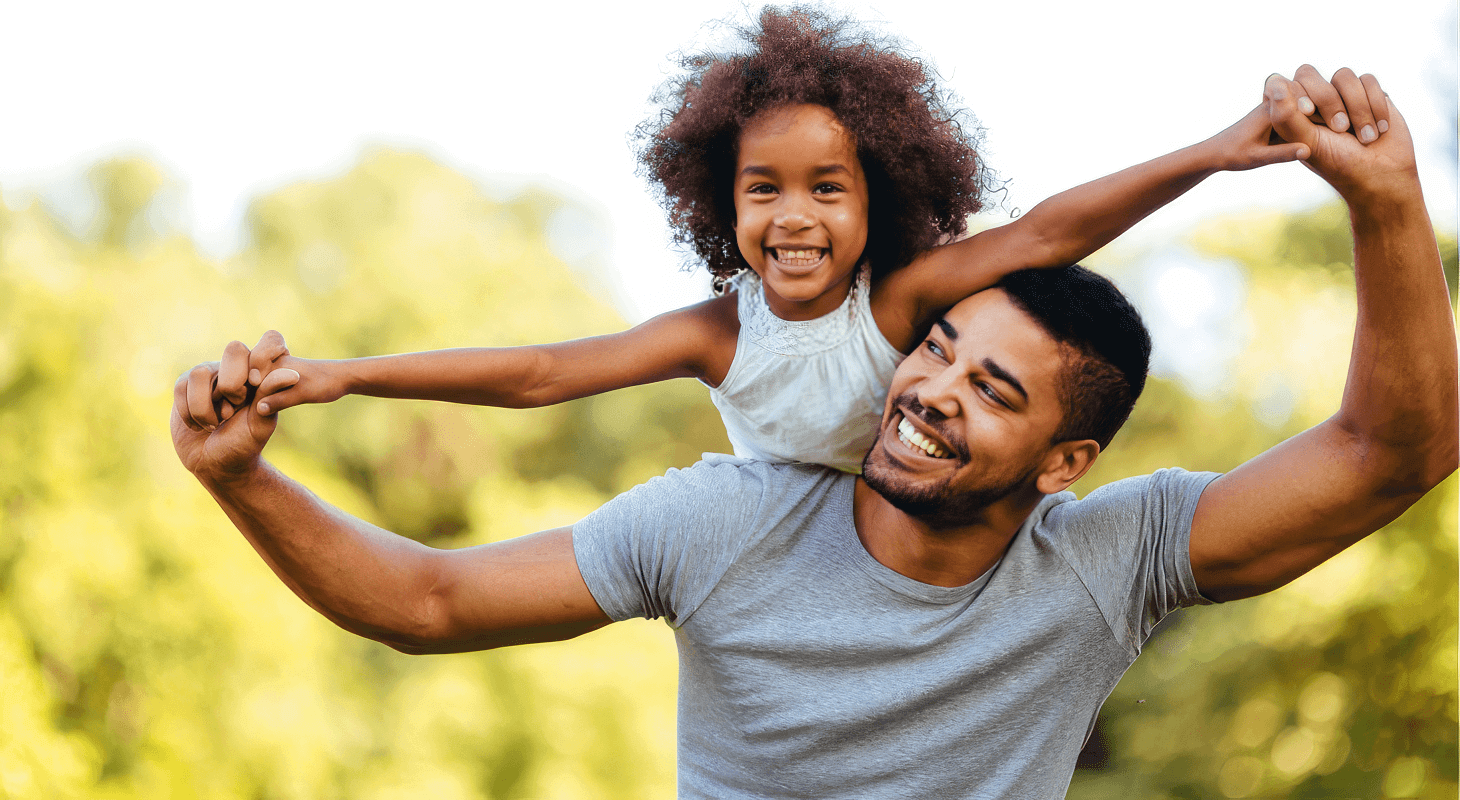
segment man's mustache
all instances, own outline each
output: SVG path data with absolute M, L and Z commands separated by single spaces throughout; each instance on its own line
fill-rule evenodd
M 905 392 L 897 397 L 893 402 L 894 409 L 902 412 L 904 416 L 915 417 L 929 427 L 936 431 L 962 461 L 966 462 L 970 459 L 967 447 L 961 436 L 953 432 L 946 423 L 947 417 L 937 410 L 925 407 L 913 392 Z

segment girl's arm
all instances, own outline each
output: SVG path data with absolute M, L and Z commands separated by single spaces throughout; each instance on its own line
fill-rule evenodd
M 1094 252 L 1158 208 L 1170 202 L 1218 170 L 1243 170 L 1307 157 L 1306 145 L 1274 142 L 1265 106 L 1260 106 L 1237 123 L 1206 141 L 1065 191 L 1044 201 L 1015 221 L 929 251 L 908 266 L 885 277 L 874 294 L 874 306 L 880 327 L 891 343 L 905 351 L 936 316 L 965 297 L 990 286 L 1009 273 L 1026 268 L 1053 267 L 1072 264 Z
M 629 386 L 682 377 L 699 377 L 715 385 L 722 380 L 733 358 L 738 327 L 733 294 L 663 314 L 621 333 L 552 344 L 502 348 L 464 348 L 342 360 L 310 360 L 289 355 L 281 343 L 261 370 L 255 362 L 248 382 L 258 386 L 269 371 L 284 368 L 296 370 L 301 377 L 293 386 L 258 398 L 258 412 L 268 415 L 299 404 L 330 402 L 348 394 L 441 401 L 515 408 L 544 406 Z

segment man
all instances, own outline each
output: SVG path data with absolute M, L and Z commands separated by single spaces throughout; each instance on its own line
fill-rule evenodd
M 1253 596 L 1287 583 L 1394 518 L 1456 468 L 1456 343 L 1438 255 L 1423 204 L 1408 130 L 1373 78 L 1342 70 L 1329 82 L 1305 65 L 1292 80 L 1271 76 L 1264 94 L 1276 136 L 1306 146 L 1306 162 L 1348 202 L 1354 224 L 1359 315 L 1348 383 L 1336 416 L 1222 476 L 1170 470 L 1110 485 L 1079 501 L 1063 490 L 1084 474 L 1123 422 L 1144 381 L 1149 342 L 1134 313 L 1108 282 L 1077 268 L 1016 276 L 953 307 L 898 370 L 863 479 L 801 464 L 705 463 L 655 479 L 611 502 L 575 526 L 476 548 L 441 552 L 379 530 L 326 505 L 263 462 L 259 454 L 277 422 L 258 413 L 256 402 L 298 376 L 268 366 L 286 350 L 275 333 L 252 351 L 234 342 L 219 365 L 201 365 L 178 381 L 172 428 L 178 454 L 286 585 L 340 626 L 411 653 L 450 652 L 569 638 L 630 616 L 664 616 L 676 629 L 681 656 L 679 780 L 682 796 L 709 797 L 1054 797 L 1063 795 L 1096 712 L 1157 621 L 1174 607 Z

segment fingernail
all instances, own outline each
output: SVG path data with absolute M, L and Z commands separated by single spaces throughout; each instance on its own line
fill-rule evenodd
M 268 404 L 262 401 L 258 406 L 258 410 L 261 415 L 267 415 L 271 412 Z
M 1314 113 L 1315 107 L 1312 100 L 1305 96 L 1298 99 L 1298 106 L 1301 113 L 1305 115 L 1310 115 Z
M 1385 120 L 1380 119 L 1377 124 L 1380 134 L 1385 133 L 1389 130 L 1389 123 Z
M 1332 117 L 1331 128 L 1336 132 L 1344 132 L 1348 130 L 1350 126 L 1350 121 L 1345 112 L 1339 112 Z
M 249 380 L 250 384 L 256 385 L 260 384 L 262 376 L 260 370 L 256 369 L 251 369 L 249 375 Z
M 1365 125 L 1359 132 L 1359 138 L 1361 142 L 1366 144 L 1374 141 L 1377 137 L 1374 126 L 1370 125 Z
M 1274 86 L 1270 91 L 1272 98 L 1280 101 L 1286 99 L 1286 92 L 1284 88 L 1280 86 Z

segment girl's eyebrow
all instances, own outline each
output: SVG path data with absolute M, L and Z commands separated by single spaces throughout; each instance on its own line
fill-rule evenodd
M 812 170 L 813 175 L 840 174 L 850 175 L 853 173 L 843 164 L 831 164 L 817 167 Z M 756 175 L 769 176 L 774 174 L 775 170 L 769 166 L 754 164 L 750 164 L 741 169 L 739 175 Z

